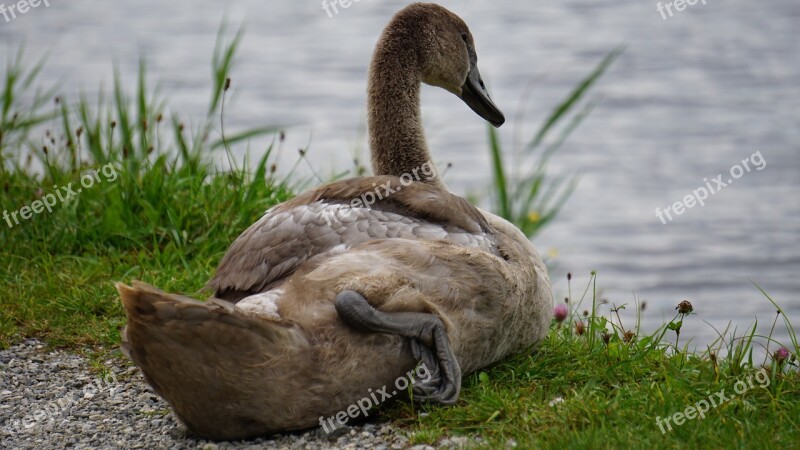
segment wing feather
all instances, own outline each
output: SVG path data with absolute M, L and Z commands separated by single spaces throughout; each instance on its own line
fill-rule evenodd
M 398 177 L 379 176 L 345 180 L 323 186 L 270 209 L 265 215 L 246 230 L 231 245 L 207 287 L 214 291 L 216 297 L 233 301 L 262 292 L 275 286 L 311 259 L 318 260 L 338 254 L 357 244 L 372 240 L 393 239 L 444 240 L 458 245 L 481 248 L 496 254 L 494 239 L 484 216 L 464 199 L 434 186 L 419 182 L 403 185 Z M 390 186 L 396 191 L 382 197 L 375 186 Z M 368 206 L 363 201 L 373 197 L 376 202 Z

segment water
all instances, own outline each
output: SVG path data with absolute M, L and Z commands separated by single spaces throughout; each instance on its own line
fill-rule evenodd
M 556 222 L 534 241 L 543 253 L 558 253 L 553 277 L 557 298 L 566 295 L 566 269 L 575 274 L 573 292 L 582 290 L 591 270 L 597 270 L 603 297 L 617 304 L 633 302 L 634 295 L 648 302 L 643 324 L 650 329 L 671 318 L 678 301 L 690 299 L 699 315 L 685 322 L 683 335 L 702 345 L 714 339 L 715 332 L 703 319 L 720 328 L 730 321 L 741 330 L 757 318 L 765 333 L 776 313 L 750 281 L 756 281 L 784 306 L 786 314 L 800 325 L 800 154 L 800 39 L 797 34 L 800 6 L 795 0 L 774 0 L 766 4 L 740 1 L 698 3 L 664 21 L 652 0 L 530 2 L 461 0 L 440 2 L 466 20 L 476 37 L 481 69 L 496 102 L 513 120 L 526 86 L 535 79 L 533 94 L 522 121 L 511 120 L 499 133 L 508 148 L 515 136 L 530 136 L 545 116 L 612 48 L 625 43 L 628 49 L 593 91 L 600 104 L 552 161 L 553 174 L 581 174 L 580 185 Z M 390 16 L 407 2 L 361 0 L 329 19 L 318 0 L 286 2 L 196 0 L 179 2 L 138 1 L 121 4 L 51 0 L 50 7 L 39 7 L 6 24 L 0 16 L 0 51 L 4 59 L 24 41 L 31 58 L 51 52 L 44 80 L 60 83 L 67 97 L 111 87 L 113 60 L 132 90 L 139 56 L 146 55 L 151 75 L 177 112 L 202 120 L 210 93 L 210 59 L 217 30 L 225 13 L 231 24 L 245 23 L 247 30 L 233 75 L 234 94 L 225 119 L 229 131 L 266 123 L 292 124 L 281 159 L 288 165 L 295 157 L 294 150 L 311 142 L 310 160 L 325 174 L 349 168 L 354 155 L 365 159 L 365 75 L 375 40 Z M 423 90 L 423 108 L 429 143 L 440 165 L 453 163 L 445 181 L 458 193 L 486 192 L 490 174 L 485 125 L 460 101 L 440 89 Z M 767 163 L 763 170 L 753 170 L 665 226 L 655 215 L 656 207 L 664 209 L 720 173 L 727 179 L 729 169 L 759 151 Z M 252 150 L 257 154 L 265 144 L 257 141 Z M 780 326 L 775 336 L 787 336 Z

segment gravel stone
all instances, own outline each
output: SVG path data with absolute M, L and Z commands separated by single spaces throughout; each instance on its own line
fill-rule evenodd
M 431 446 L 411 446 L 407 437 L 389 424 L 367 424 L 328 436 L 319 429 L 305 432 L 237 442 L 212 442 L 193 438 L 178 421 L 165 401 L 159 398 L 146 383 L 138 369 L 112 359 L 103 362 L 101 370 L 90 371 L 86 357 L 65 351 L 49 349 L 46 344 L 35 340 L 28 340 L 5 350 L 0 350 L 0 448 L 19 449 L 154 449 L 175 450 L 192 449 L 215 450 L 245 449 L 249 450 L 278 449 L 431 449 Z M 463 448 L 467 441 L 461 437 L 442 440 L 439 446 L 447 448 Z

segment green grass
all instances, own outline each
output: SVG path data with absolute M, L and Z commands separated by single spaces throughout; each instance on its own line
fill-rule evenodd
M 569 318 L 560 324 L 554 320 L 551 332 L 537 351 L 515 357 L 466 378 L 460 402 L 456 407 L 430 407 L 421 415 L 419 406 L 396 404 L 385 416 L 407 426 L 413 443 L 435 443 L 447 436 L 465 436 L 485 447 L 501 448 L 513 443 L 522 448 L 795 448 L 800 437 L 800 397 L 796 335 L 782 312 L 775 317 L 790 331 L 790 357 L 780 363 L 773 355 L 756 363 L 751 343 L 758 338 L 752 331 L 739 337 L 724 336 L 702 353 L 694 353 L 678 346 L 675 330 L 685 320 L 701 320 L 692 314 L 677 314 L 674 319 L 649 335 L 640 335 L 639 324 L 623 324 L 614 309 L 603 316 L 595 309 L 586 316 L 577 314 L 579 308 L 572 308 Z M 663 420 L 704 400 L 708 406 L 703 418 L 696 417 L 679 425 Z M 723 390 L 728 399 L 715 408 L 707 398 Z M 582 335 L 576 331 L 578 321 L 584 326 Z M 749 382 L 754 385 L 743 388 L 739 381 Z M 591 292 L 594 276 L 586 290 Z M 780 344 L 772 343 L 772 349 L 780 348 Z
M 25 71 L 21 53 L 7 65 L 0 112 L 0 188 L 3 192 L 2 208 L 9 216 L 0 218 L 0 288 L 0 345 L 5 347 L 25 337 L 36 337 L 61 346 L 117 344 L 124 317 L 113 282 L 139 278 L 173 291 L 195 292 L 209 279 L 217 262 L 234 238 L 273 205 L 291 198 L 293 190 L 286 179 L 278 178 L 270 157 L 276 143 L 259 151 L 262 155 L 255 164 L 245 161 L 242 168 L 219 169 L 210 161 L 214 151 L 231 151 L 229 147 L 253 137 L 274 133 L 276 128 L 267 126 L 245 131 L 225 139 L 216 127 L 230 82 L 228 76 L 241 35 L 237 34 L 228 42 L 221 31 L 212 62 L 211 104 L 206 119 L 191 131 L 174 111 L 168 119 L 164 100 L 148 91 L 144 62 L 139 73 L 136 94 L 127 96 L 116 77 L 112 100 L 105 102 L 103 92 L 96 107 L 83 98 L 71 106 L 54 95 L 54 89 L 32 90 L 43 64 Z M 24 220 L 21 211 L 49 198 L 54 205 Z M 66 195 L 64 187 L 83 191 L 62 203 L 56 193 Z M 91 170 L 98 170 L 98 176 L 92 181 Z M 88 172 L 90 179 L 81 184 Z
M 165 100 L 148 90 L 145 64 L 141 65 L 136 93 L 127 96 L 118 77 L 111 96 L 92 105 L 84 98 L 72 103 L 57 97 L 53 88 L 37 89 L 37 74 L 46 69 L 41 62 L 26 70 L 21 53 L 7 64 L 0 100 L 0 185 L 3 209 L 12 212 L 46 198 L 71 182 L 75 187 L 89 170 L 100 169 L 99 180 L 73 198 L 10 228 L 0 217 L 0 344 L 5 348 L 30 336 L 67 349 L 116 348 L 124 317 L 113 282 L 141 279 L 172 292 L 196 293 L 209 278 L 229 243 L 268 208 L 291 197 L 296 187 L 287 177 L 278 177 L 270 155 L 282 139 L 258 151 L 259 161 L 221 170 L 210 161 L 215 151 L 232 153 L 231 146 L 245 145 L 250 138 L 272 134 L 277 128 L 267 125 L 223 138 L 225 95 L 231 84 L 229 75 L 241 34 L 227 38 L 223 28 L 212 61 L 211 95 L 207 117 L 190 130 L 178 114 L 168 109 Z M 800 411 L 796 334 L 780 312 L 775 323 L 788 328 L 792 343 L 771 343 L 772 352 L 783 344 L 794 354 L 780 365 L 772 358 L 753 362 L 753 332 L 732 340 L 728 335 L 703 353 L 688 353 L 676 334 L 684 320 L 701 320 L 693 315 L 680 315 L 649 336 L 642 334 L 637 324 L 624 324 L 595 300 L 595 277 L 580 300 L 593 303 L 585 318 L 576 298 L 568 319 L 556 325 L 536 353 L 523 354 L 465 378 L 461 400 L 453 408 L 397 403 L 380 413 L 405 428 L 415 443 L 434 443 L 444 436 L 464 435 L 495 448 L 515 442 L 519 448 L 660 448 L 664 447 L 737 448 L 797 447 Z M 547 160 L 592 107 L 592 101 L 573 114 L 582 97 L 618 53 L 613 51 L 548 117 L 520 157 L 535 162 L 533 174 L 506 173 L 503 152 L 495 134 L 490 135 L 497 198 L 493 208 L 532 235 L 552 220 L 571 189 L 572 179 L 549 182 L 544 170 Z M 695 419 L 662 434 L 655 420 L 679 412 L 723 388 L 730 392 L 736 382 L 754 374 L 764 362 L 769 370 L 769 386 L 753 388 L 707 413 L 704 420 Z M 546 138 L 562 120 L 566 123 L 554 140 Z M 583 325 L 583 335 L 575 332 L 578 321 Z

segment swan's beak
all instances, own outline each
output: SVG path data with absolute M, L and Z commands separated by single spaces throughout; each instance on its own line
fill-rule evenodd
M 499 127 L 504 123 L 505 119 L 503 114 L 491 99 L 486 89 L 478 69 L 476 65 L 473 65 L 462 88 L 462 92 L 461 99 L 476 113 L 494 126 Z

